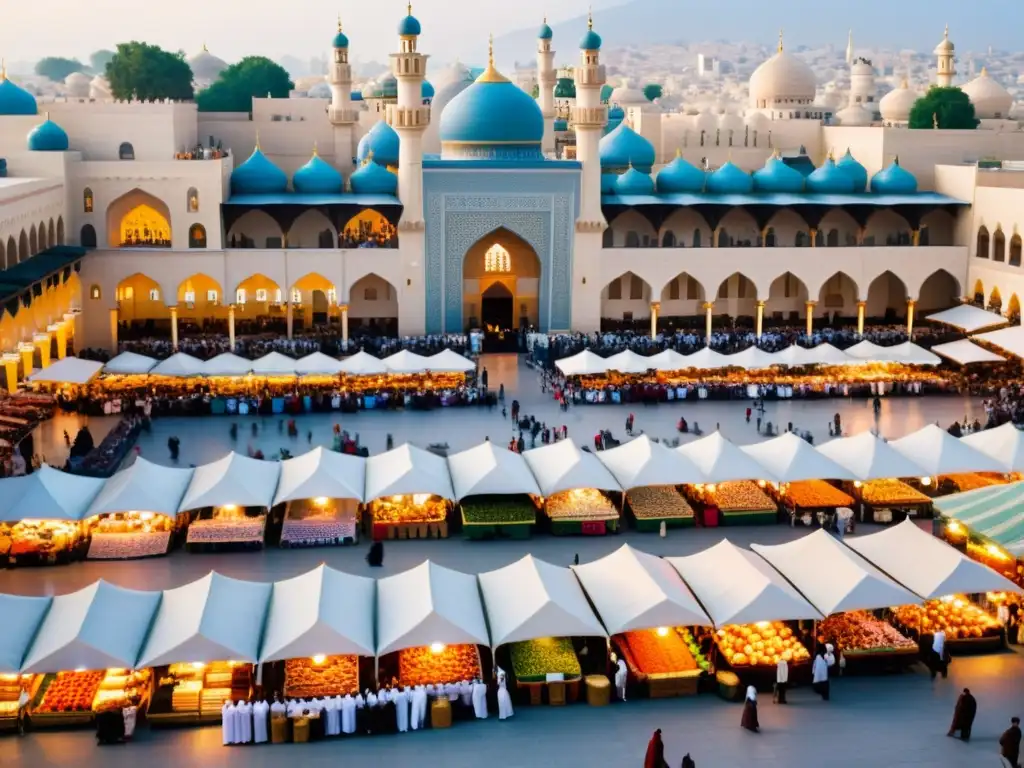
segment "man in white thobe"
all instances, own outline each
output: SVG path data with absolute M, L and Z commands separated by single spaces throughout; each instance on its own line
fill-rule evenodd
M 234 712 L 232 704 L 229 700 L 225 700 L 222 709 L 222 740 L 224 745 L 234 744 Z
M 254 703 L 253 711 L 254 739 L 256 744 L 266 743 L 268 740 L 268 722 L 269 706 L 265 700 Z
M 398 732 L 403 733 L 408 732 L 410 715 L 409 708 L 410 701 L 409 688 L 405 686 L 405 689 L 397 689 L 393 692 L 392 697 L 396 710 L 396 724 Z
M 474 713 L 477 719 L 486 719 L 488 715 L 486 696 L 487 698 L 487 686 L 479 679 L 474 682 L 472 689 L 472 701 Z
M 445 692 L 454 711 L 455 706 L 460 694 L 460 688 L 458 683 L 447 683 L 444 687 Z
M 469 708 L 472 706 L 473 688 L 473 684 L 467 680 L 463 680 L 460 685 L 460 702 L 463 707 Z
M 350 694 L 346 694 L 341 701 L 341 732 L 344 734 L 351 734 L 355 732 L 355 712 L 356 706 L 355 701 Z
M 627 666 L 623 659 L 619 658 L 617 662 L 617 668 L 614 680 L 617 693 L 621 701 L 626 702 L 626 691 L 628 679 L 628 671 Z
M 413 730 L 418 730 L 424 728 L 427 705 L 427 691 L 423 685 L 418 685 L 414 691 L 412 725 Z
M 253 736 L 253 728 L 252 705 L 248 702 L 242 701 L 240 704 L 240 711 L 242 719 L 242 727 L 241 731 L 242 737 L 242 743 L 248 744 L 252 742 Z

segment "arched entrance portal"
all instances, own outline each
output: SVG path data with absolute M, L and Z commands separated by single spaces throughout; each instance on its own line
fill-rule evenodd
M 514 297 L 510 289 L 504 283 L 494 282 L 481 295 L 481 322 L 484 328 L 489 332 L 493 329 L 498 330 L 512 328 L 514 324 Z
M 539 260 L 531 245 L 507 229 L 499 228 L 478 241 L 467 252 L 463 267 L 463 319 L 467 329 L 480 328 L 486 332 L 486 342 L 490 350 L 505 348 L 515 349 L 516 337 L 510 332 L 538 324 L 541 268 Z

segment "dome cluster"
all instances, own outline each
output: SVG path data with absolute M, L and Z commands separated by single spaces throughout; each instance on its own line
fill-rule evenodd
M 628 123 L 622 122 L 618 127 L 604 136 L 599 143 L 599 155 L 602 172 L 623 173 L 629 166 L 645 174 L 651 173 L 655 160 L 655 151 L 653 146 L 647 139 L 636 133 Z
M 7 78 L 6 69 L 0 69 L 0 116 L 21 116 L 37 114 L 37 102 L 33 95 Z
M 288 189 L 288 176 L 264 155 L 258 145 L 251 156 L 231 173 L 231 192 L 236 195 L 251 195 L 284 194 Z M 320 157 L 315 148 L 309 161 L 293 174 L 291 181 L 294 192 L 298 194 L 321 195 L 341 194 L 344 190 L 344 180 L 342 174 Z M 375 160 L 373 150 L 369 149 L 361 167 L 353 173 L 350 179 L 351 191 L 356 194 L 370 194 L 393 195 L 397 194 L 397 176 Z
M 360 140 L 357 146 L 356 159 L 361 163 L 371 155 L 375 162 L 386 167 L 397 167 L 399 162 L 399 155 L 400 139 L 398 133 L 382 119 L 375 124 Z

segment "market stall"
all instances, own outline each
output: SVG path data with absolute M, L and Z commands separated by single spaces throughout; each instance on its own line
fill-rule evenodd
M 203 376 L 205 368 L 204 361 L 182 352 L 177 352 L 156 364 L 149 372 L 149 377 L 164 377 L 172 379 L 185 379 Z
M 687 486 L 685 492 L 690 501 L 699 508 L 705 526 L 730 525 L 755 525 L 774 524 L 778 519 L 778 505 L 765 491 L 766 481 L 735 480 L 722 482 Z
M 252 689 L 252 665 L 258 660 L 260 639 L 272 590 L 272 584 L 237 580 L 212 572 L 205 577 L 180 587 L 163 591 L 150 631 L 137 661 L 136 668 L 153 668 L 155 680 L 148 718 L 153 725 L 220 722 L 223 701 L 248 699 Z
M 155 358 L 127 351 L 119 354 L 103 365 L 103 374 L 109 376 L 146 376 L 159 362 Z
M 828 441 L 816 449 L 819 453 L 850 472 L 858 481 L 905 477 L 921 477 L 926 471 L 911 459 L 895 449 L 888 443 L 871 432 L 866 431 L 850 437 L 842 437 Z
M 551 532 L 557 535 L 564 534 L 603 535 L 608 532 L 617 532 L 619 523 L 619 513 L 608 493 L 621 493 L 622 487 L 594 454 L 580 450 L 570 438 L 545 446 L 527 451 L 523 455 L 538 484 L 545 501 L 543 507 Z
M 676 451 L 690 461 L 710 481 L 719 483 L 728 481 L 764 479 L 779 482 L 763 466 L 738 447 L 728 440 L 720 432 L 716 431 L 705 436 L 679 446 Z
M 931 351 L 936 354 L 962 365 L 968 365 L 980 363 L 1005 363 L 1005 358 L 977 344 L 968 338 L 955 341 L 931 346 Z
M 254 377 L 264 379 L 292 380 L 297 376 L 297 361 L 293 358 L 276 351 L 272 351 L 249 363 Z
M 155 464 L 137 456 L 134 463 L 107 480 L 86 513 L 83 523 L 89 543 L 88 559 L 122 559 L 165 555 L 172 545 L 172 536 L 184 530 L 187 517 L 178 515 L 179 505 L 193 476 L 193 470 L 168 467 Z
M 295 372 L 302 379 L 304 384 L 321 385 L 337 385 L 338 377 L 342 371 L 342 362 L 321 352 L 316 351 L 295 361 Z
M 231 352 L 225 352 L 203 362 L 202 375 L 211 378 L 233 378 L 244 377 L 252 371 L 253 361 L 241 357 Z
M 72 391 L 76 388 L 85 386 L 99 375 L 103 366 L 101 362 L 74 357 L 67 357 L 53 363 L 45 368 L 34 371 L 28 376 L 28 382 L 33 386 L 51 389 L 58 387 Z
M 446 349 L 438 353 L 425 358 L 426 362 L 426 370 L 438 373 L 467 373 L 477 370 L 477 364 L 473 361 L 468 359 L 449 349 Z
M 932 514 L 932 499 L 907 483 L 893 478 L 871 480 L 863 483 L 856 481 L 846 487 L 857 500 L 861 509 L 861 519 L 868 519 L 875 523 L 888 524 L 913 518 L 920 519 L 930 518 Z
M 404 349 L 385 358 L 381 361 L 384 365 L 388 373 L 401 375 L 418 374 L 430 370 L 429 362 L 429 358 Z
M 360 457 L 330 451 L 322 447 L 318 447 L 302 455 L 280 462 L 280 477 L 273 502 L 275 523 L 280 519 L 281 526 L 280 541 L 282 547 L 353 544 L 358 542 L 359 507 L 363 500 L 366 467 L 366 460 Z
M 999 313 L 991 312 L 968 303 L 965 303 L 927 316 L 925 320 L 951 326 L 969 334 L 978 332 L 985 329 L 994 328 L 1006 325 L 1009 321 Z
M 523 456 L 486 441 L 479 446 L 447 457 L 448 468 L 452 482 L 454 498 L 459 504 L 463 534 L 468 539 L 479 539 L 505 537 L 521 539 L 529 537 L 536 522 L 537 500 L 542 494 Z
M 272 504 L 282 464 L 250 458 L 233 452 L 219 460 L 196 468 L 179 507 L 179 513 L 188 513 L 189 517 L 186 545 L 189 551 L 207 551 L 262 548 L 268 511 Z
M 1010 421 L 993 429 L 987 429 L 960 438 L 961 442 L 976 451 L 1000 463 L 1002 471 L 1012 473 L 1024 472 L 1024 433 Z
M 0 561 L 10 565 L 66 563 L 85 554 L 87 541 L 82 521 L 90 504 L 104 485 L 103 479 L 72 475 L 45 465 L 31 474 L 2 480 L 0 496 Z
M 343 359 L 339 363 L 341 373 L 346 376 L 383 376 L 388 373 L 388 367 L 384 362 L 364 351 L 361 350 L 353 355 Z
M 697 694 L 699 678 L 710 670 L 710 664 L 704 656 L 690 631 L 690 627 L 711 627 L 711 622 L 692 593 L 669 563 L 663 559 L 624 545 L 613 553 L 601 559 L 572 568 L 612 638 L 611 643 L 625 661 L 632 681 L 646 691 L 651 698 Z
M 640 374 L 645 373 L 653 368 L 652 358 L 642 356 L 631 350 L 628 349 L 611 356 L 604 360 L 607 370 L 625 374 Z
M 0 594 L 0 614 L 3 618 L 3 631 L 0 635 L 0 732 L 11 731 L 24 732 L 27 706 L 35 692 L 38 682 L 37 676 L 29 674 L 20 674 L 28 650 L 51 605 L 52 597 L 28 597 Z
M 889 443 L 892 448 L 922 468 L 925 472 L 924 476 L 933 478 L 943 475 L 976 472 L 1006 472 L 1004 463 L 976 449 L 969 443 L 954 437 L 945 430 L 934 424 L 930 424 L 917 431 Z
M 573 356 L 556 361 L 555 366 L 566 376 L 586 376 L 603 374 L 607 372 L 609 368 L 605 359 L 588 350 L 584 350 Z
M 448 519 L 450 501 L 454 496 L 446 459 L 407 443 L 395 449 L 366 459 L 365 492 L 367 518 L 364 522 L 369 525 L 373 540 L 427 538 L 446 538 L 448 534 Z
M 1012 580 L 1017 580 L 1017 560 L 1024 555 L 1024 481 L 1011 484 L 979 489 L 935 499 L 935 508 L 945 520 L 944 531 L 946 540 L 954 546 L 964 549 L 971 558 L 985 564 Z
M 839 524 L 840 514 L 851 516 L 855 503 L 853 498 L 832 484 L 823 480 L 812 479 L 780 484 L 767 484 L 766 489 L 771 497 L 777 501 L 782 511 L 789 516 L 792 525 L 799 523 L 806 526 L 826 526 L 830 528 Z

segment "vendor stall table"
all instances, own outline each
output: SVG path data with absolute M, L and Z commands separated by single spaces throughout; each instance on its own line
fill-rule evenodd
M 694 511 L 676 487 L 670 486 L 653 486 L 630 489 L 625 495 L 625 506 L 628 510 L 636 530 L 642 532 L 659 532 L 662 524 L 669 528 L 694 527 L 696 520 Z

